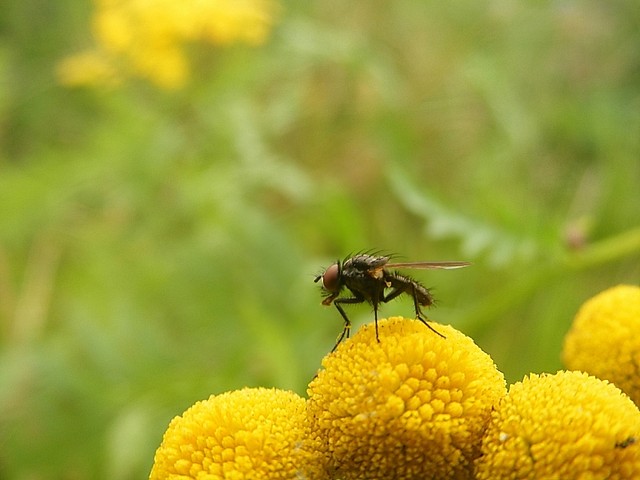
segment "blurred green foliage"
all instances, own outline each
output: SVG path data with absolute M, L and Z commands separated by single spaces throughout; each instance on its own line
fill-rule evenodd
M 313 276 L 333 260 L 362 249 L 385 249 L 411 260 L 469 260 L 475 265 L 460 271 L 417 273 L 441 301 L 429 318 L 458 327 L 489 352 L 511 383 L 528 373 L 559 370 L 562 338 L 582 301 L 616 283 L 638 283 L 640 250 L 640 10 L 633 1 L 485 2 L 285 2 L 268 44 L 262 47 L 193 48 L 194 73 L 187 88 L 169 93 L 133 80 L 116 89 L 67 89 L 57 84 L 54 71 L 59 60 L 90 43 L 90 2 L 29 0 L 0 6 L 0 446 L 0 478 L 145 478 L 168 421 L 200 398 L 249 385 L 286 387 L 302 394 L 342 327 L 337 311 L 322 307 Z M 410 301 L 384 305 L 381 315 L 412 314 Z M 351 308 L 356 326 L 372 319 L 367 307 Z

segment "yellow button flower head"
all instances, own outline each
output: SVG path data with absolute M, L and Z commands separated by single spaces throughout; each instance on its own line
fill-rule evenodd
M 552 375 L 532 375 L 511 386 L 508 394 L 496 407 L 482 444 L 482 457 L 477 460 L 477 480 L 578 479 L 640 479 L 640 412 L 633 402 L 614 385 L 582 372 L 563 372 Z
M 563 354 L 564 365 L 569 369 L 585 371 L 599 378 L 609 380 L 630 396 L 636 405 L 640 404 L 640 286 L 619 285 L 604 291 L 587 301 L 577 313 L 572 327 L 565 339 Z
M 285 479 L 298 480 L 325 479 L 316 441 L 306 428 L 305 400 L 292 392 L 274 389 L 256 388 L 246 388 L 211 397 L 192 406 L 182 415 L 173 419 L 164 435 L 163 442 L 156 452 L 150 480 L 172 479 L 233 480 Z
M 449 326 L 439 325 L 435 328 L 447 338 L 438 336 L 419 321 L 395 317 L 379 321 L 380 343 L 376 341 L 374 325 L 366 325 L 352 338 L 340 344 L 337 349 L 323 360 L 324 368 L 310 384 L 308 407 L 310 426 L 320 436 L 327 459 L 329 472 L 339 479 L 471 479 L 473 461 L 479 454 L 482 433 L 490 417 L 491 408 L 506 392 L 504 379 L 489 356 L 473 343 L 471 339 Z
M 151 81 L 161 88 L 174 89 L 184 86 L 190 74 L 190 67 L 187 50 L 196 43 L 223 46 L 240 43 L 256 46 L 265 42 L 272 28 L 279 4 L 273 0 L 95 0 L 95 8 L 92 24 L 96 44 L 94 48 L 66 59 L 59 64 L 57 69 L 59 80 L 67 86 L 114 84 L 128 77 L 141 77 Z

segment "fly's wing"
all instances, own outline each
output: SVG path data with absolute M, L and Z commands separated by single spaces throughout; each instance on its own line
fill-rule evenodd
M 455 269 L 465 267 L 470 265 L 470 262 L 450 261 L 445 261 L 441 262 L 405 262 L 387 263 L 384 268 L 400 268 L 423 269 Z

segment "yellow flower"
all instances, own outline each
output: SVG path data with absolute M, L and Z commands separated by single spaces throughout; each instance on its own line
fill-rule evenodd
M 631 400 L 613 385 L 582 372 L 562 372 L 552 375 L 533 375 L 511 386 L 508 394 L 496 407 L 482 444 L 482 457 L 477 460 L 477 480 L 520 479 L 567 479 L 625 479 L 640 478 L 640 412 Z
M 186 50 L 196 42 L 221 46 L 237 43 L 260 45 L 266 40 L 271 29 L 277 8 L 276 0 L 96 0 L 96 9 L 93 16 L 92 23 L 96 47 L 73 58 L 77 65 L 83 59 L 89 68 L 95 63 L 94 58 L 105 59 L 109 69 L 116 71 L 123 77 L 136 76 L 150 80 L 162 88 L 171 89 L 182 87 L 189 77 L 189 64 Z M 76 73 L 72 78 L 84 80 L 84 84 L 100 84 L 102 77 L 94 75 L 81 76 Z M 61 82 L 67 85 L 79 85 L 79 81 L 64 81 L 72 75 L 64 74 L 67 69 L 63 66 L 59 77 Z
M 472 340 L 450 326 L 440 325 L 436 327 L 446 338 L 438 336 L 419 321 L 396 317 L 379 321 L 380 342 L 376 341 L 374 325 L 366 325 L 352 338 L 340 344 L 337 349 L 323 360 L 324 368 L 310 384 L 308 407 L 310 425 L 322 441 L 330 472 L 340 479 L 382 479 L 471 478 L 473 463 L 479 452 L 482 433 L 490 417 L 491 408 L 506 392 L 504 379 L 489 356 L 474 344 Z
M 292 392 L 274 389 L 256 388 L 247 388 L 211 397 L 192 406 L 183 415 L 173 419 L 164 435 L 163 442 L 156 452 L 150 480 L 172 479 L 233 480 L 284 479 L 298 480 L 325 479 L 316 440 L 306 428 L 305 400 Z
M 73 87 L 94 84 L 110 87 L 119 84 L 120 80 L 117 70 L 113 66 L 108 59 L 96 52 L 87 52 L 69 57 L 60 62 L 57 67 L 57 72 L 58 79 L 61 84 L 69 87 Z
M 627 394 L 636 404 L 640 405 L 640 333 L 640 286 L 619 285 L 600 293 L 586 302 L 577 313 L 572 327 L 565 339 L 563 354 L 564 365 L 569 369 L 585 371 L 599 378 L 611 381 Z

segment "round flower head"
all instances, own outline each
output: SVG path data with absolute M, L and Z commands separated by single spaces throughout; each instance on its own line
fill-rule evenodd
M 508 394 L 496 407 L 482 443 L 482 457 L 477 460 L 476 479 L 516 479 L 520 480 L 535 479 L 640 479 L 640 412 L 633 402 L 614 385 L 582 372 L 561 372 L 553 375 L 533 375 L 511 386 Z
M 294 393 L 275 389 L 246 388 L 211 397 L 192 406 L 182 415 L 173 419 L 164 435 L 163 442 L 156 452 L 150 480 L 171 479 L 241 480 L 260 479 L 326 479 L 315 440 L 308 433 L 306 426 L 305 400 Z
M 568 369 L 585 371 L 599 378 L 611 381 L 631 397 L 636 404 L 640 406 L 640 335 L 640 286 L 619 285 L 603 292 L 588 300 L 577 313 L 572 327 L 565 339 L 563 354 L 564 363 Z
M 506 393 L 504 378 L 488 355 L 475 345 L 471 339 L 449 326 L 439 325 L 435 328 L 446 337 L 438 336 L 419 321 L 396 317 L 378 321 L 380 342 L 376 341 L 374 325 L 366 325 L 352 338 L 340 344 L 337 349 L 323 360 L 324 368 L 310 384 L 308 407 L 310 426 L 323 442 L 329 471 L 338 479 L 376 479 L 471 478 L 473 461 L 479 454 L 482 433 L 489 419 L 492 406 Z

